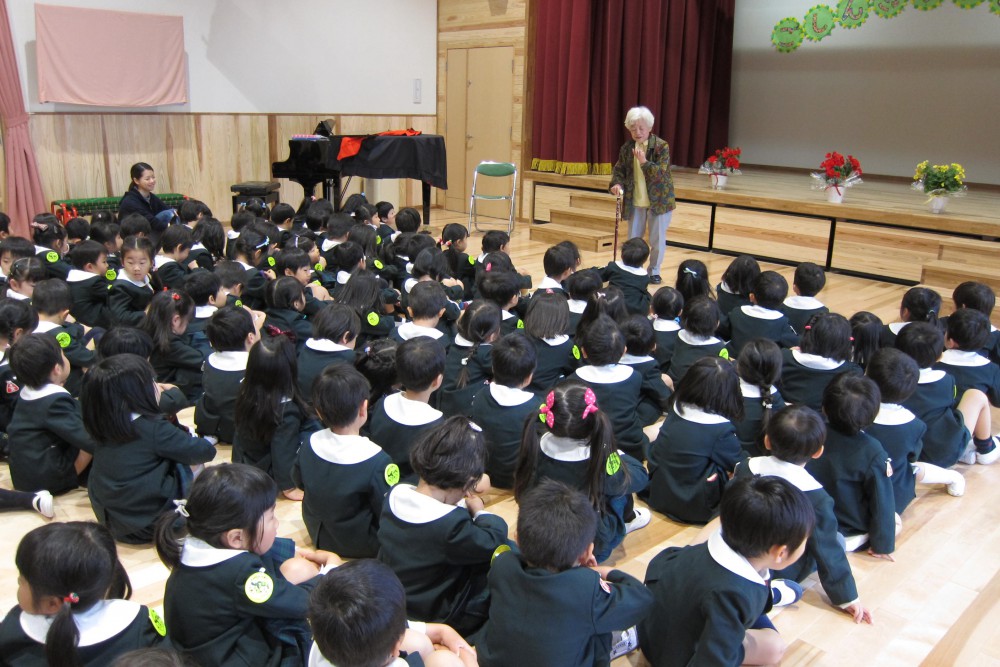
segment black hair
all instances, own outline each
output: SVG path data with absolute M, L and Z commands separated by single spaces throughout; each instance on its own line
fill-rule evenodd
M 811 262 L 803 262 L 797 265 L 794 273 L 793 282 L 794 286 L 798 288 L 798 293 L 802 296 L 813 297 L 822 290 L 826 282 L 826 278 L 824 270 L 819 266 Z
M 326 428 L 339 428 L 348 426 L 358 417 L 362 404 L 370 398 L 371 386 L 366 378 L 353 366 L 345 364 L 333 364 L 326 367 L 314 381 L 311 390 L 311 402 L 318 416 Z
M 348 234 L 348 240 L 360 246 L 365 257 L 375 257 L 377 248 L 375 247 L 380 243 L 377 231 L 369 225 L 363 223 L 353 225 Z
M 220 308 L 210 317 L 205 329 L 210 345 L 215 352 L 244 351 L 248 335 L 255 332 L 254 324 L 252 315 L 243 308 L 232 306 L 226 306 Z
M 944 335 L 938 327 L 930 323 L 924 322 L 914 322 L 902 328 L 896 338 L 895 347 L 913 358 L 920 368 L 930 368 L 941 356 L 944 349 Z
M 960 308 L 951 314 L 947 320 L 946 337 L 954 343 L 960 351 L 978 351 L 987 344 L 990 334 L 990 322 L 988 316 L 978 310 L 969 308 Z
M 486 446 L 481 429 L 464 416 L 452 416 L 439 425 L 424 431 L 419 437 L 410 452 L 410 466 L 423 482 L 440 489 L 472 491 L 483 476 L 487 453 Z
M 732 363 L 719 357 L 704 357 L 696 361 L 679 381 L 671 398 L 672 405 L 687 404 L 706 412 L 722 416 L 733 422 L 741 421 L 744 415 L 744 406 L 738 376 Z
M 866 311 L 860 311 L 852 316 L 849 321 L 852 339 L 852 360 L 860 366 L 865 369 L 873 355 L 882 347 L 884 332 L 884 325 L 881 319 L 873 313 Z
M 323 227 L 326 237 L 330 239 L 345 239 L 354 225 L 354 223 L 350 216 L 342 212 L 338 212 L 330 215 Z
M 568 292 L 571 299 L 582 301 L 587 301 L 592 294 L 601 289 L 603 283 L 599 272 L 593 269 L 586 269 L 577 271 L 569 276 L 565 282 L 565 287 Z
M 243 259 L 247 265 L 256 266 L 267 252 L 270 241 L 266 235 L 259 233 L 252 229 L 247 228 L 241 231 L 240 235 L 235 241 L 233 248 L 233 259 L 238 260 Z
M 255 546 L 260 543 L 260 527 L 262 516 L 276 505 L 277 486 L 273 479 L 265 472 L 251 465 L 224 463 L 205 468 L 193 482 L 184 505 L 185 516 L 181 517 L 172 509 L 165 511 L 156 522 L 154 541 L 158 557 L 170 570 L 179 566 L 184 535 L 188 535 L 202 540 L 215 548 L 230 548 L 223 541 L 227 532 L 236 529 L 246 532 L 249 544 Z M 174 528 L 179 522 L 183 528 L 179 531 Z
M 273 223 L 279 225 L 283 224 L 286 221 L 293 218 L 295 214 L 295 209 L 290 205 L 286 203 L 277 203 L 271 210 L 269 214 L 269 220 Z
M 743 254 L 733 259 L 722 275 L 722 281 L 731 293 L 746 297 L 753 291 L 754 284 L 761 271 L 760 267 L 756 259 L 749 255 Z
M 887 403 L 900 404 L 911 396 L 916 390 L 918 385 L 920 370 L 915 360 L 904 352 L 894 348 L 884 348 L 875 353 L 866 370 L 866 375 L 872 379 L 879 388 L 882 402 Z
M 815 512 L 811 503 L 803 492 L 785 479 L 772 476 L 756 476 L 748 478 L 732 480 L 727 486 L 721 502 L 720 513 L 723 540 L 732 550 L 748 559 L 763 555 L 776 546 L 785 546 L 791 554 L 799 548 L 812 532 L 815 524 Z
M 411 271 L 411 275 L 417 279 L 428 277 L 435 281 L 441 280 L 445 278 L 452 277 L 446 259 L 437 247 L 432 246 L 421 250 L 412 261 L 413 265 Z
M 841 362 L 851 359 L 853 352 L 851 337 L 851 327 L 847 319 L 842 315 L 835 313 L 820 313 L 811 317 L 800 339 L 800 348 L 803 353 L 811 354 Z
M 24 535 L 17 547 L 15 562 L 19 574 L 30 588 L 32 597 L 36 603 L 43 597 L 54 596 L 63 602 L 53 617 L 45 638 L 45 664 L 57 667 L 75 667 L 83 663 L 77 651 L 80 635 L 72 614 L 85 612 L 107 598 L 130 598 L 132 590 L 128 576 L 119 559 L 114 539 L 107 528 L 96 523 L 78 521 L 74 522 L 56 522 L 40 526 Z
M 361 559 L 345 563 L 323 577 L 310 596 L 307 617 L 318 649 L 328 664 L 346 667 L 382 667 L 391 662 L 396 647 L 406 630 L 407 622 L 405 589 L 390 567 L 374 559 Z
M 964 308 L 969 308 L 980 311 L 989 317 L 995 306 L 996 296 L 990 286 L 979 282 L 967 281 L 958 285 L 954 290 L 952 296 L 954 304 L 957 309 Z
M 208 305 L 210 298 L 216 296 L 221 288 L 221 281 L 218 275 L 212 272 L 205 270 L 197 270 L 188 275 L 184 282 L 184 290 L 191 298 L 196 307 Z
M 106 220 L 98 220 L 96 212 L 91 223 L 89 239 L 105 246 L 111 244 L 117 248 L 117 240 L 120 236 L 121 226 L 112 219 Z
M 675 286 L 682 295 L 686 303 L 696 296 L 703 296 L 714 297 L 713 291 L 709 279 L 708 267 L 702 261 L 694 259 L 686 259 L 678 267 Z
M 250 224 L 256 217 L 254 213 L 253 213 L 242 208 L 232 214 L 230 224 L 232 231 L 242 235 L 242 230 Z
M 645 315 L 633 314 L 625 319 L 620 328 L 625 340 L 626 350 L 629 354 L 636 356 L 646 356 L 651 354 L 655 348 L 656 343 L 655 334 L 652 323 Z
M 493 345 L 491 356 L 494 383 L 502 386 L 513 387 L 520 387 L 534 373 L 537 363 L 537 352 L 533 344 L 521 334 L 511 333 L 497 340 Z
M 649 258 L 650 250 L 648 245 L 644 239 L 636 237 L 628 240 L 623 243 L 621 250 L 621 257 L 624 264 L 631 267 L 642 267 Z
M 147 418 L 158 418 L 160 412 L 154 388 L 155 378 L 154 371 L 146 359 L 134 354 L 120 354 L 102 360 L 90 368 L 84 376 L 80 402 L 84 426 L 94 440 L 103 444 L 120 445 L 134 440 L 139 436 L 131 415 L 138 414 Z
M 269 214 L 269 208 L 265 201 L 260 198 L 252 197 L 239 203 L 238 208 L 240 210 L 244 210 L 251 213 L 256 217 L 266 219 Z
M 465 225 L 457 223 L 449 223 L 444 226 L 438 245 L 446 259 L 450 271 L 453 277 L 459 275 L 461 258 L 461 254 L 452 247 L 455 242 L 469 237 L 469 230 Z
M 361 322 L 358 312 L 349 306 L 341 303 L 331 303 L 319 310 L 313 318 L 312 323 L 312 334 L 314 338 L 331 340 L 336 343 L 349 342 L 356 339 L 361 329 Z
M 900 313 L 904 310 L 908 311 L 908 317 L 904 318 L 907 322 L 915 322 L 924 321 L 933 323 L 937 321 L 940 314 L 942 302 L 941 296 L 934 290 L 923 287 L 912 287 L 905 293 L 901 302 Z
M 417 209 L 410 207 L 406 207 L 397 211 L 395 218 L 396 227 L 400 232 L 407 233 L 414 233 L 418 232 L 421 224 L 421 217 Z
M 350 273 L 357 269 L 366 256 L 362 247 L 353 241 L 346 241 L 335 246 L 330 253 L 331 259 L 332 269 Z
M 779 346 L 769 339 L 757 338 L 745 344 L 736 363 L 737 374 L 742 381 L 759 389 L 762 414 L 759 433 L 754 437 L 761 450 L 763 436 L 767 429 L 772 413 L 774 402 L 773 386 L 781 376 L 782 366 L 782 356 Z
M 192 240 L 193 244 L 201 244 L 209 253 L 214 261 L 222 260 L 225 256 L 226 233 L 220 221 L 211 217 L 206 217 L 198 220 L 194 228 L 192 235 Z
M 69 255 L 72 265 L 77 269 L 82 270 L 89 264 L 96 264 L 102 256 L 106 256 L 108 252 L 107 248 L 101 243 L 91 240 L 85 240 L 76 245 L 70 252 Z
M 130 167 L 130 183 L 128 187 L 128 192 L 137 189 L 137 187 L 134 181 L 142 177 L 145 171 L 156 171 L 148 163 L 142 162 L 137 162 Z
M 517 535 L 518 546 L 524 559 L 529 565 L 560 572 L 574 567 L 596 537 L 599 515 L 585 494 L 558 481 L 544 478 L 538 485 L 526 491 L 518 502 Z
M 71 309 L 73 305 L 73 300 L 68 283 L 60 279 L 52 278 L 36 282 L 32 294 L 32 305 L 40 315 L 52 316 Z
M 311 231 L 316 232 L 328 226 L 332 216 L 339 215 L 334 212 L 332 203 L 324 199 L 320 199 L 311 203 L 305 213 L 305 223 L 307 228 Z M 341 215 L 345 218 L 349 218 L 349 211 L 345 210 Z
M 35 257 L 36 253 L 35 246 L 30 240 L 19 236 L 9 236 L 0 242 L 0 257 L 4 254 L 10 254 L 12 262 L 18 259 Z
M 775 310 L 781 306 L 788 293 L 788 285 L 786 279 L 780 274 L 774 271 L 762 271 L 754 282 L 752 293 L 758 305 L 764 308 Z
M 483 273 L 478 286 L 479 292 L 482 297 L 495 303 L 502 308 L 507 307 L 520 293 L 521 280 L 518 274 L 511 272 L 500 272 L 492 271 L 487 273 Z
M 604 366 L 618 363 L 625 352 L 625 339 L 617 323 L 609 317 L 600 314 L 593 322 L 589 324 L 577 338 L 579 346 L 585 354 L 588 362 L 595 366 Z
M 344 208 L 354 219 L 356 224 L 364 224 L 372 220 L 377 216 L 377 209 L 366 200 L 356 202 L 353 206 L 345 204 Z
M 65 228 L 58 220 L 54 214 L 48 213 L 42 213 L 35 215 L 30 224 L 32 232 L 32 238 L 36 245 L 53 248 L 54 244 L 67 238 L 67 232 Z
M 213 272 L 219 277 L 222 287 L 228 290 L 230 290 L 237 286 L 245 285 L 246 279 L 246 271 L 242 265 L 235 261 L 228 260 L 224 260 L 216 263 L 213 268 Z
M 375 405 L 379 399 L 391 392 L 397 381 L 396 358 L 398 343 L 393 338 L 383 338 L 370 341 L 358 354 L 354 365 L 368 380 L 372 388 L 369 401 L 369 405 Z
M 237 394 L 234 409 L 234 420 L 237 426 L 237 432 L 254 441 L 269 443 L 282 419 L 287 399 L 296 404 L 304 414 L 308 412 L 299 393 L 296 379 L 298 370 L 295 344 L 283 335 L 270 338 L 264 338 L 255 343 L 250 351 L 244 378 Z
M 286 275 L 288 271 L 295 273 L 304 267 L 312 268 L 312 264 L 307 251 L 294 247 L 287 247 L 276 254 L 276 262 L 274 268 L 275 273 L 279 277 Z
M 268 282 L 265 287 L 265 302 L 268 308 L 295 310 L 299 310 L 296 304 L 304 303 L 306 297 L 304 286 L 295 278 L 288 276 L 284 276 Z
M 123 239 L 132 236 L 141 236 L 147 239 L 151 234 L 151 224 L 141 213 L 133 213 L 122 218 L 119 224 L 119 229 L 120 235 Z
M 547 276 L 559 276 L 567 271 L 575 268 L 576 264 L 575 260 L 569 248 L 561 245 L 554 245 L 547 249 L 543 257 L 543 267 L 544 271 Z
M 65 361 L 59 344 L 53 336 L 45 334 L 30 333 L 22 336 L 15 342 L 11 346 L 8 353 L 11 368 L 19 380 L 25 385 L 34 389 L 40 388 L 49 383 L 50 377 L 56 366 L 61 366 Z
M 358 269 L 353 273 L 348 281 L 337 295 L 337 302 L 353 308 L 358 313 L 359 317 L 366 317 L 370 313 L 374 312 L 379 315 L 384 313 L 385 308 L 383 291 L 378 277 L 372 272 L 362 269 Z
M 482 239 L 481 244 L 482 253 L 487 254 L 496 252 L 500 252 L 502 248 L 508 245 L 510 241 L 510 237 L 508 233 L 500 230 L 490 230 L 485 233 Z M 397 215 L 397 224 L 398 222 L 398 213 Z
M 628 316 L 628 312 L 623 293 L 618 287 L 610 285 L 592 293 L 588 299 L 587 304 L 578 322 L 575 337 L 578 339 L 584 336 L 587 328 L 602 315 L 608 317 L 616 322 L 621 322 Z
M 684 306 L 684 299 L 680 292 L 673 287 L 663 286 L 656 291 L 653 295 L 651 303 L 651 308 L 656 317 L 665 320 L 672 320 L 677 319 L 683 310 Z
M 79 217 L 74 217 L 65 222 L 65 226 L 67 237 L 73 239 L 78 239 L 82 241 L 86 240 L 89 236 L 90 224 L 85 218 Z
M 487 274 L 502 273 L 517 273 L 509 254 L 499 251 L 485 253 L 481 263 L 484 270 L 478 278 L 480 279 Z
M 184 323 L 188 322 L 193 315 L 194 307 L 194 302 L 186 293 L 178 290 L 165 290 L 155 294 L 151 300 L 140 326 L 150 337 L 153 341 L 155 350 L 163 354 L 168 354 L 172 339 L 178 335 L 172 329 L 174 316 L 179 316 Z
M 787 406 L 775 414 L 769 422 L 766 431 L 770 447 L 770 454 L 780 460 L 798 465 L 803 465 L 813 458 L 825 444 L 826 436 L 826 425 L 821 415 L 810 407 L 799 404 Z
M 24 300 L 6 298 L 0 300 L 0 338 L 9 345 L 13 343 L 17 330 L 21 329 L 22 335 L 30 333 L 38 326 L 38 313 Z M 0 358 L 5 354 L 1 349 Z
M 376 212 L 380 221 L 384 223 L 387 222 L 390 212 L 394 210 L 395 206 L 391 202 L 385 201 L 380 201 L 375 204 Z
M 121 246 L 120 255 L 123 261 L 127 253 L 133 251 L 140 252 L 146 255 L 151 264 L 150 268 L 152 269 L 152 264 L 155 253 L 153 243 L 148 237 L 144 236 L 129 235 L 124 238 Z
M 824 390 L 822 405 L 823 410 L 831 427 L 849 436 L 855 435 L 872 424 L 880 409 L 881 397 L 879 388 L 873 380 L 863 375 L 850 371 L 837 374 Z
M 208 208 L 204 203 L 194 199 L 188 199 L 181 202 L 177 209 L 177 215 L 181 223 L 186 224 L 197 220 Z
M 9 233 L 10 229 L 10 217 L 4 212 L 0 211 L 0 232 L 5 233 Z
M 717 302 L 708 296 L 701 295 L 688 299 L 685 296 L 684 307 L 681 314 L 681 325 L 683 329 L 696 336 L 703 337 L 713 336 L 719 325 L 721 315 Z
M 396 363 L 398 379 L 405 389 L 420 392 L 424 391 L 432 385 L 437 377 L 443 374 L 445 366 L 445 351 L 442 345 L 435 340 L 425 336 L 421 336 L 405 341 L 396 348 Z
M 545 407 L 552 398 L 552 404 L 542 416 L 552 415 L 551 426 L 545 421 L 541 428 L 555 436 L 586 442 L 589 449 L 585 491 L 594 509 L 603 514 L 609 510 L 604 499 L 609 457 L 617 456 L 613 427 L 606 413 L 595 403 L 597 411 L 585 411 L 588 406 L 587 397 L 589 388 L 580 380 L 569 378 L 561 381 L 546 396 Z M 519 503 L 527 491 L 535 485 L 540 447 L 540 432 L 536 415 L 532 415 L 525 422 L 522 432 L 522 439 L 514 475 L 514 496 Z
M 417 259 L 424 250 L 429 250 L 436 251 L 435 241 L 429 233 L 420 232 L 422 233 L 405 233 L 405 235 L 400 241 L 398 245 L 400 253 L 411 259 L 411 262 L 415 264 Z
M 466 387 L 468 380 L 468 362 L 475 358 L 481 345 L 497 337 L 500 331 L 501 321 L 500 308 L 494 303 L 482 300 L 475 300 L 468 305 L 457 322 L 458 333 L 472 344 L 462 364 L 461 369 L 455 381 L 458 389 Z
M 123 326 L 116 326 L 105 332 L 98 343 L 97 350 L 98 356 L 105 359 L 120 354 L 133 354 L 148 359 L 153 352 L 154 346 L 152 338 L 143 330 L 135 327 Z
M 48 273 L 41 261 L 38 257 L 32 256 L 17 259 L 12 262 L 8 275 L 8 288 L 11 288 L 10 283 L 15 282 L 21 283 L 26 282 L 35 284 L 44 280 L 48 277 Z
M 111 663 L 109 667 L 195 667 L 193 662 L 185 656 L 177 651 L 169 648 L 155 647 L 136 649 L 120 655 Z
M 529 301 L 524 318 L 524 331 L 528 335 L 538 339 L 550 339 L 566 333 L 569 325 L 570 314 L 567 300 L 562 293 L 554 293 L 536 292 Z
M 422 281 L 413 286 L 409 292 L 407 306 L 413 319 L 429 319 L 441 316 L 440 312 L 447 307 L 447 297 L 441 284 L 435 281 Z
M 573 266 L 574 268 L 581 263 L 582 260 L 579 248 L 575 243 L 569 240 L 564 240 L 555 245 L 565 248 L 570 251 L 573 259 Z

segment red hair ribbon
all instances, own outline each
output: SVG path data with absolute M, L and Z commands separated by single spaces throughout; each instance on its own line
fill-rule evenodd
M 268 324 L 264 326 L 264 328 L 268 335 L 273 338 L 280 336 L 284 336 L 294 343 L 295 343 L 297 338 L 295 332 L 290 330 L 285 330 L 273 325 Z
M 176 292 L 171 293 L 171 297 L 174 301 L 178 301 L 181 300 L 181 295 Z
M 70 604 L 75 604 L 79 603 L 80 599 L 77 593 L 71 592 L 63 598 L 63 602 Z
M 582 415 L 582 419 L 586 419 L 591 413 L 596 413 L 598 410 L 596 396 L 589 386 L 585 391 L 584 395 L 585 407 Z
M 487 263 L 484 270 L 488 272 L 491 271 L 492 265 L 492 263 Z
M 553 428 L 554 422 L 554 415 L 553 411 L 554 399 L 554 391 L 551 391 L 547 394 L 545 403 L 539 407 L 539 417 L 550 429 Z

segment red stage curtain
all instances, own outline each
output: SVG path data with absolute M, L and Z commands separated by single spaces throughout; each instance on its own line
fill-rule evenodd
M 656 117 L 654 133 L 670 142 L 673 164 L 698 167 L 708 154 L 727 143 L 728 132 L 734 5 L 733 0 L 548 0 L 538 5 L 534 71 L 535 88 L 532 142 L 533 168 L 570 174 L 608 173 L 627 134 L 623 126 L 624 116 L 629 107 L 645 104 Z
M 46 210 L 41 184 L 28 126 L 29 117 L 25 109 L 14 46 L 5 0 L 0 0 L 0 117 L 3 123 L 4 155 L 6 164 L 7 200 L 4 205 L 12 221 L 11 233 L 28 237 L 29 222 L 33 216 Z

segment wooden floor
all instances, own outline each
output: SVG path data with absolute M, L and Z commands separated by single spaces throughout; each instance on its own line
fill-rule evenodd
M 848 617 L 830 607 L 814 575 L 806 581 L 807 591 L 801 603 L 777 612 L 773 620 L 790 646 L 784 665 L 1000 665 L 1000 545 L 1000 467 L 960 466 L 968 481 L 966 496 L 955 499 L 938 490 L 918 489 L 918 496 L 903 516 L 904 529 L 897 542 L 895 564 L 852 553 L 850 559 L 863 602 L 874 611 L 875 626 L 856 626 Z M 820 298 L 832 309 L 848 316 L 859 310 L 871 310 L 887 321 L 894 319 L 905 287 L 831 274 Z M 641 579 L 649 560 L 666 546 L 685 545 L 694 539 L 699 529 L 676 524 L 656 514 L 649 526 L 626 537 L 624 544 L 614 552 L 610 562 Z M 159 606 L 167 573 L 150 547 L 118 547 L 135 589 L 134 600 Z M 45 521 L 35 513 L 19 512 L 2 515 L 5 537 L 0 543 L 0 580 L 7 583 L 0 591 L 0 610 L 15 605 L 16 575 L 12 557 L 22 535 Z M 515 233 L 510 249 L 516 265 L 540 279 L 544 245 L 530 242 L 523 226 Z M 681 260 L 694 256 L 706 262 L 715 283 L 732 257 L 668 248 L 662 274 L 669 284 Z M 56 499 L 57 520 L 94 520 L 85 491 L 75 491 Z M 277 510 L 282 522 L 279 532 L 303 544 L 309 544 L 298 503 L 280 499 Z M 516 506 L 507 495 L 490 496 L 491 509 L 515 524 Z M 602 265 L 610 261 L 607 255 L 584 253 L 584 266 Z M 435 212 L 434 226 L 465 219 L 457 215 Z M 11 488 L 7 465 L 0 463 L 0 487 Z M 616 667 L 643 664 L 638 654 L 616 661 Z M 470 239 L 469 252 L 478 252 L 481 233 Z M 229 460 L 229 447 L 219 447 L 217 462 Z M 792 268 L 766 265 L 784 274 L 791 283 Z M 189 410 L 181 418 L 190 424 Z

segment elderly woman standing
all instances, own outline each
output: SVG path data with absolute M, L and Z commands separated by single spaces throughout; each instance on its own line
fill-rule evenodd
M 647 107 L 632 107 L 625 117 L 625 125 L 633 138 L 622 146 L 612 173 L 610 192 L 618 196 L 624 195 L 623 216 L 629 223 L 629 238 L 644 238 L 649 227 L 650 260 L 649 265 L 650 283 L 661 284 L 660 268 L 664 255 L 666 243 L 666 234 L 676 202 L 669 161 L 669 147 L 667 142 L 650 133 L 655 119 Z

